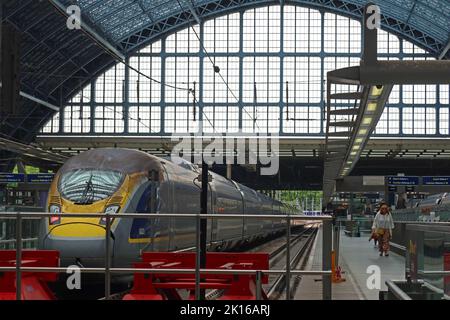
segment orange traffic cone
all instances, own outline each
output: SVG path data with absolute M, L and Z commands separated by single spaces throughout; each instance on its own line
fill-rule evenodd
M 342 276 L 342 271 L 340 266 L 336 266 L 335 255 L 336 255 L 335 251 L 332 251 L 332 282 L 335 283 L 339 283 L 345 281 L 344 277 L 343 279 Z

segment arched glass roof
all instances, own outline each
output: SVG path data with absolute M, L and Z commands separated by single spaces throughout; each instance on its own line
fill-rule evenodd
M 293 0 L 289 1 L 245 0 L 106 0 L 58 0 L 66 6 L 77 3 L 93 25 L 97 28 L 118 47 L 125 51 L 132 50 L 152 37 L 175 28 L 186 20 L 199 20 L 244 6 L 266 5 L 273 3 L 297 4 L 331 11 L 356 18 L 360 18 L 364 5 L 369 1 L 363 0 Z M 372 1 L 379 6 L 383 17 L 382 24 L 384 28 L 401 35 L 437 54 L 440 48 L 448 43 L 450 31 L 450 1 L 446 0 L 376 0 Z
M 205 20 L 199 28 L 197 24 L 172 33 L 128 56 L 129 68 L 119 63 L 84 87 L 79 87 L 79 93 L 43 128 L 41 137 L 79 136 L 85 138 L 92 136 L 166 136 L 199 132 L 235 134 L 241 131 L 247 134 L 273 134 L 286 137 L 302 135 L 324 137 L 326 126 L 323 95 L 326 90 L 326 75 L 328 71 L 359 64 L 362 45 L 362 27 L 360 21 L 315 9 L 298 6 L 276 4 L 257 8 L 251 8 Z M 375 132 L 376 136 L 403 137 L 446 137 L 449 132 L 448 85 L 405 85 L 395 86 Z M 430 54 L 408 41 L 381 30 L 378 34 L 378 59 L 383 60 L 433 60 Z M 196 82 L 196 107 L 192 107 L 192 96 L 185 91 Z M 333 90 L 344 92 L 358 91 L 357 87 L 333 86 Z M 348 108 L 349 101 L 342 101 L 331 108 Z M 196 33 L 202 40 L 207 56 L 203 55 Z M 348 115 L 342 115 L 333 120 L 352 121 Z M 221 70 L 220 75 L 215 73 L 213 65 Z M 151 76 L 156 81 L 151 81 L 142 75 Z M 166 86 L 160 85 L 163 78 Z
M 2 22 L 11 24 L 22 33 L 21 62 L 21 88 L 28 94 L 52 104 L 57 107 L 65 105 L 77 92 L 80 88 L 114 64 L 114 59 L 105 49 L 105 44 L 123 55 L 127 56 L 161 37 L 186 27 L 191 23 L 203 22 L 209 18 L 222 15 L 246 8 L 257 7 L 283 3 L 317 9 L 361 20 L 365 0 L 281 0 L 277 1 L 259 0 L 51 0 L 47 1 L 25 0 L 3 0 Z M 450 0 L 373 0 L 381 8 L 383 29 L 417 45 L 435 57 L 449 58 L 450 54 L 448 50 L 450 27 Z M 20 114 L 2 120 L 0 131 L 4 136 L 25 142 L 33 141 L 37 133 L 56 111 L 28 99 L 22 99 Z M 74 4 L 79 5 L 82 12 L 83 23 L 97 34 L 95 39 L 84 30 L 68 30 L 66 17 L 56 7 L 64 8 Z

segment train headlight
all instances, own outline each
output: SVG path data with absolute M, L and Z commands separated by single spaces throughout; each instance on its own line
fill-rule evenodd
M 117 213 L 119 211 L 120 207 L 119 205 L 110 205 L 112 206 L 108 206 L 105 210 L 104 213 L 111 214 L 109 215 Z M 101 218 L 100 223 L 100 224 L 105 225 L 106 225 L 106 218 Z
M 50 205 L 49 210 L 50 213 L 60 214 L 61 213 L 61 209 L 60 206 L 56 205 Z M 56 216 L 54 217 L 50 217 L 49 220 L 50 225 L 54 225 L 62 223 L 61 222 L 61 218 L 60 216 Z

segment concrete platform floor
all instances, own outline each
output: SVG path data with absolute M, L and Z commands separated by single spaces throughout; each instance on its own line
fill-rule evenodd
M 371 289 L 366 285 L 370 276 L 371 284 L 377 283 L 373 279 L 374 270 L 378 269 L 380 271 L 381 285 L 381 290 L 386 290 L 385 281 L 389 279 L 400 280 L 404 279 L 404 258 L 392 252 L 386 257 L 380 257 L 378 251 L 374 246 L 373 241 L 368 241 L 369 236 L 364 234 L 360 237 L 348 237 L 342 231 L 340 243 L 340 258 L 339 263 L 343 272 L 343 277 L 346 281 L 332 285 L 332 298 L 338 300 L 378 300 L 380 290 L 375 288 Z M 294 297 L 295 300 L 322 300 L 322 287 L 321 276 L 303 276 L 298 288 Z M 320 270 L 322 267 L 322 230 L 319 230 L 310 259 L 307 266 L 307 270 Z

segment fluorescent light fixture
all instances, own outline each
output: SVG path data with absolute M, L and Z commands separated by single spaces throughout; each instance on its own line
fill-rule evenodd
M 361 135 L 359 136 L 367 134 L 367 129 L 360 129 L 358 133 L 358 135 Z
M 372 121 L 373 118 L 371 117 L 365 117 L 367 118 L 363 118 L 363 125 L 370 125 Z
M 374 96 L 380 96 L 383 91 L 383 86 L 374 86 L 373 88 L 372 86 L 371 95 Z
M 350 155 L 355 156 L 356 156 L 357 152 L 355 151 L 353 151 L 353 153 L 352 151 Z
M 376 111 L 377 107 L 378 104 L 375 102 L 370 102 L 367 107 L 367 111 L 373 112 Z
M 353 148 L 353 150 L 359 150 L 360 149 L 360 145 L 354 145 Z
M 352 161 L 347 161 L 347 164 L 350 165 L 352 164 Z
M 363 139 L 361 138 L 357 138 L 355 141 L 355 143 L 360 144 L 362 143 Z

